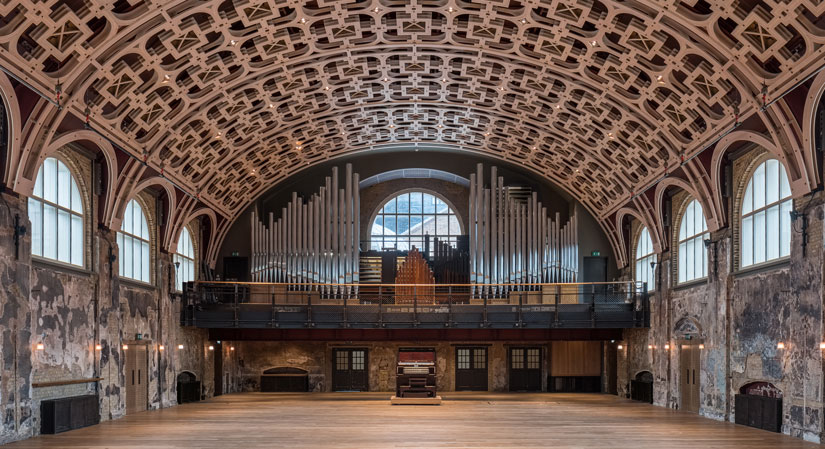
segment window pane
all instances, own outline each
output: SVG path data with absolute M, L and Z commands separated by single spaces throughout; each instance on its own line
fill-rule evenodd
M 44 193 L 44 180 L 43 182 L 44 174 L 43 176 L 44 170 L 44 165 L 41 165 L 38 170 L 38 174 L 36 180 L 34 191 L 34 196 L 39 198 L 43 198 Z
M 396 213 L 396 201 L 394 197 L 392 200 L 388 201 L 386 205 L 384 206 L 383 211 L 386 214 L 391 214 Z
M 409 235 L 410 220 L 408 216 L 398 216 L 396 226 L 398 235 Z
M 141 242 L 142 256 L 142 275 L 141 279 L 145 282 L 150 282 L 151 278 L 150 273 L 150 265 L 149 244 L 145 242 Z
M 765 261 L 765 246 L 766 232 L 765 225 L 765 210 L 754 214 L 754 242 L 753 263 L 760 263 Z
M 742 221 L 741 251 L 741 266 L 753 265 L 753 216 L 747 216 Z
M 704 217 L 701 206 L 696 199 L 693 201 L 694 207 L 694 233 L 697 234 L 704 232 L 705 228 L 705 222 Z
M 791 191 L 787 177 L 784 167 L 780 165 L 780 198 L 783 199 L 787 198 L 791 196 Z
M 396 216 L 388 216 L 384 215 L 384 235 L 396 235 Z
M 790 213 L 792 206 L 792 200 L 786 200 L 780 204 L 780 230 L 779 234 L 780 246 L 780 257 L 785 257 L 790 255 L 791 226 L 790 217 Z
M 775 205 L 767 209 L 767 220 L 766 224 L 767 230 L 767 236 L 771 236 L 770 241 L 766 242 L 767 251 L 766 260 L 771 260 L 779 257 L 780 248 L 780 239 L 774 238 L 779 235 L 780 228 L 779 221 L 779 205 Z
M 421 214 L 423 211 L 423 204 L 422 199 L 423 193 L 419 192 L 411 192 L 410 195 L 410 206 L 409 211 L 413 214 Z
M 71 220 L 70 222 L 69 212 L 62 210 L 58 210 L 58 224 L 56 237 L 58 250 L 57 259 L 60 261 L 70 263 L 71 261 L 70 232 Z
M 693 264 L 694 266 L 694 275 L 693 279 L 698 279 L 706 276 L 702 269 L 703 263 L 701 261 L 705 259 L 704 255 L 706 251 L 702 236 L 701 235 L 695 239 Z
M 42 225 L 43 217 L 42 204 L 41 202 L 30 198 L 28 201 L 29 210 L 28 211 L 29 218 L 31 222 L 32 234 L 32 253 L 38 256 L 42 256 L 43 230 Z
M 687 244 L 683 241 L 679 246 L 678 276 L 678 282 L 683 282 L 687 279 L 686 275 L 687 251 Z
M 44 181 L 43 192 L 43 199 L 53 203 L 57 203 L 57 160 L 53 158 L 48 158 L 44 161 L 43 168 Z
M 453 215 L 449 215 L 449 234 L 452 235 L 461 235 L 461 231 L 459 222 L 457 216 Z
M 79 190 L 76 184 L 72 178 L 71 188 L 72 192 L 71 205 L 71 210 L 79 214 L 83 214 L 83 207 L 81 198 Z
M 57 204 L 63 207 L 70 208 L 71 204 L 71 177 L 67 167 L 62 162 L 58 161 L 57 163 L 58 177 L 58 181 Z
M 423 227 L 423 218 L 420 216 L 410 216 L 410 230 L 409 235 L 422 235 Z
M 779 172 L 780 166 L 777 160 L 773 159 L 766 161 L 766 169 L 765 173 L 766 177 L 766 204 L 771 204 L 777 202 L 779 199 L 780 188 L 779 181 Z
M 372 229 L 371 231 L 373 235 L 383 235 L 384 233 L 383 220 L 383 216 L 382 215 L 378 215 L 373 223 Z
M 57 258 L 57 243 L 56 239 L 57 233 L 57 214 L 56 209 L 52 206 L 45 204 L 44 205 L 43 236 L 43 256 L 48 258 L 55 259 Z
M 694 269 L 693 257 L 690 257 L 687 264 L 686 271 L 686 279 L 690 280 L 695 278 Z M 692 239 L 687 241 L 687 249 L 686 254 L 692 256 L 695 250 L 694 245 L 695 247 L 695 241 L 696 240 Z
M 429 194 L 424 193 L 422 202 L 423 204 L 423 213 L 431 213 L 429 214 L 435 213 L 435 197 Z
M 434 215 L 423 216 L 423 233 L 432 236 L 436 235 L 436 224 Z
M 409 213 L 410 209 L 409 200 L 409 194 L 403 194 L 397 197 L 397 209 L 398 213 L 405 213 L 403 214 Z
M 754 174 L 754 190 L 753 192 L 754 210 L 757 210 L 765 206 L 765 163 L 759 165 Z
M 751 178 L 748 183 L 743 200 L 742 209 L 742 214 L 748 214 L 753 211 L 753 179 Z
M 124 217 L 122 223 L 122 231 L 129 233 L 133 233 L 133 229 L 132 225 L 133 221 L 133 211 L 134 201 L 130 201 L 127 205 L 124 213 Z
M 71 263 L 82 266 L 83 264 L 83 226 L 82 217 L 78 215 L 72 215 L 71 220 L 72 220 L 71 235 Z

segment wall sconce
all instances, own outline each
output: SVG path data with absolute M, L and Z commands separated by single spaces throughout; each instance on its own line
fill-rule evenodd
M 819 349 L 825 349 L 825 342 L 821 342 L 823 343 L 820 343 L 819 347 L 821 348 Z
M 122 347 L 123 350 L 128 350 L 128 346 L 127 344 L 123 344 Z
M 618 350 L 622 350 L 623 348 L 623 346 L 622 345 L 618 345 L 617 348 Z
M 777 345 L 777 349 L 785 349 L 785 345 L 784 342 L 778 342 Z
M 655 347 L 652 345 L 648 345 L 648 349 L 652 349 Z
M 232 345 L 230 348 L 230 351 L 234 351 L 235 349 L 234 345 L 233 347 Z
M 95 345 L 95 350 L 100 351 L 102 350 L 102 345 L 98 344 Z
M 706 347 L 705 346 L 704 344 L 700 344 L 699 347 L 700 350 L 702 350 Z
M 160 345 L 159 348 L 160 351 L 164 351 L 165 350 L 165 346 L 164 345 Z
M 667 343 L 664 347 L 665 350 L 670 350 L 670 345 L 668 344 Z
M 184 345 L 183 344 L 179 344 L 178 347 L 179 351 L 180 350 L 184 349 Z
M 213 351 L 214 350 L 214 346 L 212 345 L 211 344 L 208 348 L 209 351 Z
M 44 350 L 45 347 L 43 343 L 37 343 L 36 346 L 36 350 Z

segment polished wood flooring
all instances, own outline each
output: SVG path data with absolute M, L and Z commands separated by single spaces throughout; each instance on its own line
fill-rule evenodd
M 131 415 L 122 419 L 54 436 L 44 436 L 8 445 L 7 448 L 220 448 L 471 448 L 537 447 L 598 448 L 765 448 L 818 447 L 795 438 L 704 418 L 691 414 L 598 394 L 445 393 L 442 406 L 390 406 L 388 393 L 357 393 L 303 394 L 249 393 L 223 396 L 209 401 Z

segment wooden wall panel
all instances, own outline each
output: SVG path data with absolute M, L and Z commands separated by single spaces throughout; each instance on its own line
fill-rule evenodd
M 551 376 L 561 377 L 564 376 L 601 376 L 601 341 L 552 341 L 550 360 Z

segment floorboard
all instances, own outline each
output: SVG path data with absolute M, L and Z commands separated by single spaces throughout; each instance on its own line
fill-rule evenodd
M 691 414 L 634 402 L 613 396 L 594 394 L 442 393 L 444 401 L 441 406 L 390 406 L 390 393 L 332 393 L 328 394 L 248 393 L 222 396 L 205 402 L 140 413 L 92 427 L 51 436 L 43 436 L 8 445 L 7 448 L 212 448 L 216 449 L 245 448 L 524 448 L 547 447 L 604 448 L 742 448 L 757 449 L 764 448 L 819 447 L 795 438 L 704 418 Z

